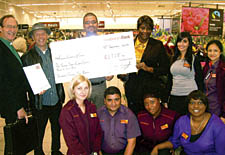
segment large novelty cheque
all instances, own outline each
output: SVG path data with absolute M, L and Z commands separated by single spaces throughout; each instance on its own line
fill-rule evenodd
M 50 45 L 52 54 L 53 65 L 54 69 L 56 83 L 61 83 L 70 81 L 75 75 L 81 74 L 89 78 L 89 79 L 94 78 L 113 75 L 119 74 L 123 74 L 137 71 L 136 66 L 136 60 L 133 39 L 133 32 L 124 32 L 122 33 L 112 34 L 99 36 L 95 36 L 76 39 L 56 42 L 52 42 Z

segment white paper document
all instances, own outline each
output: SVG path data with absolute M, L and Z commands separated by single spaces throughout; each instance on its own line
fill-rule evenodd
M 120 33 L 98 36 L 87 37 L 64 41 L 52 42 L 50 45 L 51 50 L 56 83 L 61 83 L 70 81 L 75 75 L 81 74 L 89 78 L 94 78 L 113 75 L 120 74 L 124 74 L 137 71 L 136 65 L 136 61 L 134 45 L 133 38 L 133 32 L 124 32 Z
M 28 80 L 34 94 L 37 94 L 44 90 L 46 90 L 50 88 L 51 88 L 51 87 L 48 81 L 40 64 L 39 62 L 38 64 L 36 64 L 29 66 L 23 67 L 23 68 Z

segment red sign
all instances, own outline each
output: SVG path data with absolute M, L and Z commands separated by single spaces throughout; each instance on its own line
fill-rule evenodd
M 183 7 L 182 10 L 182 19 L 181 28 L 181 32 L 186 31 L 186 32 L 190 32 L 191 35 L 208 35 L 209 16 L 209 9 L 207 8 L 197 8 L 187 7 Z
M 47 27 L 52 28 L 58 28 L 59 30 L 60 26 L 60 23 L 58 22 L 40 22 L 43 24 Z
M 98 27 L 100 28 L 104 28 L 105 26 L 105 22 L 103 21 L 99 21 Z

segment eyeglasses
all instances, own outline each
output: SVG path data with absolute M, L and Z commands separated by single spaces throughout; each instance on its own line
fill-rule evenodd
M 19 27 L 16 25 L 5 25 L 7 26 L 2 26 L 8 29 L 17 29 Z
M 90 24 L 96 24 L 98 22 L 95 20 L 91 20 L 93 21 L 86 21 L 83 23 L 87 25 Z

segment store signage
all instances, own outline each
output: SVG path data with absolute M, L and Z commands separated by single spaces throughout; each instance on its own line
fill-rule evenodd
M 27 24 L 19 24 L 18 27 L 20 29 L 28 29 L 29 27 L 29 25 Z
M 182 10 L 182 15 L 181 32 L 186 31 L 186 32 L 190 32 L 191 35 L 222 35 L 223 27 L 223 23 L 224 15 L 223 10 L 219 9 L 200 8 L 190 7 L 183 7 Z
M 181 32 L 185 31 L 190 33 L 192 35 L 208 35 L 209 16 L 209 9 L 207 8 L 201 8 L 187 7 L 183 7 L 182 10 L 182 19 L 181 28 Z
M 209 12 L 209 33 L 207 34 L 212 35 L 222 35 L 223 29 L 223 21 L 224 17 L 223 17 L 224 15 L 223 10 L 219 9 L 210 9 Z
M 105 28 L 105 22 L 103 21 L 99 21 L 98 27 L 101 28 Z
M 89 78 L 103 77 L 111 75 L 124 74 L 137 71 L 136 64 L 136 60 L 133 39 L 133 32 L 124 32 L 120 33 L 104 35 L 88 37 L 74 39 L 50 43 L 51 50 L 56 83 L 70 82 L 75 75 L 81 74 Z
M 60 27 L 60 23 L 58 22 L 40 22 L 43 24 L 47 27 L 51 28 L 55 28 L 59 29 Z

